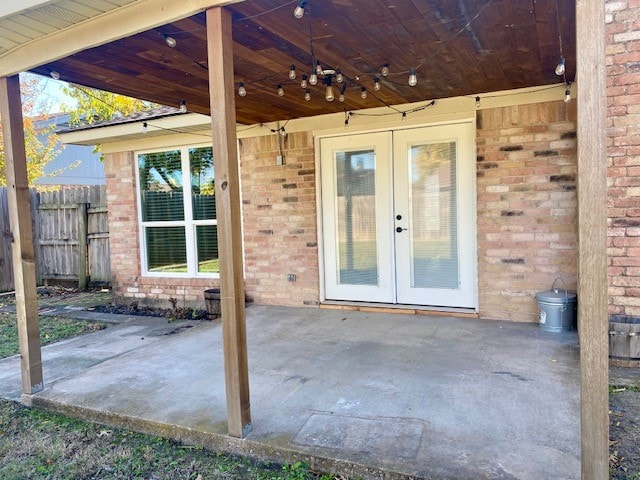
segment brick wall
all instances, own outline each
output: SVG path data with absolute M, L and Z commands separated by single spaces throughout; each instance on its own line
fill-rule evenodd
M 556 277 L 561 277 L 570 289 L 576 288 L 577 246 L 576 152 L 575 101 L 566 104 L 562 101 L 484 110 L 478 112 L 477 157 L 479 308 L 481 318 L 488 318 L 530 322 L 537 321 L 538 310 L 533 295 L 538 291 L 548 290 Z
M 243 205 L 243 222 L 246 290 L 249 297 L 253 298 L 256 303 L 295 306 L 318 304 L 319 288 L 314 146 L 311 132 L 289 134 L 282 142 L 285 158 L 285 165 L 277 166 L 278 138 L 275 134 L 240 140 L 241 174 Z M 295 282 L 288 281 L 287 274 L 295 274 Z
M 534 292 L 548 289 L 556 277 L 562 277 L 571 289 L 576 287 L 576 165 L 575 104 L 573 100 L 568 104 L 557 102 L 478 111 L 477 131 L 479 306 L 481 317 L 519 321 L 537 321 Z M 319 286 L 314 146 L 311 132 L 290 134 L 283 142 L 285 165 L 277 167 L 278 140 L 276 135 L 242 139 L 240 145 L 246 291 L 248 297 L 258 303 L 296 306 L 318 304 Z M 160 303 L 168 306 L 170 298 L 190 304 L 203 304 L 203 289 L 217 286 L 218 281 L 209 279 L 159 278 L 142 277 L 140 271 L 134 155 L 128 152 L 108 155 L 105 164 L 107 180 L 110 224 L 112 228 L 111 248 L 114 289 L 118 299 L 126 303 L 136 300 L 143 304 Z M 295 281 L 288 281 L 288 274 L 295 274 Z
M 608 236 L 609 314 L 619 318 L 640 318 L 640 0 L 617 1 L 607 1 L 606 10 L 607 51 L 608 159 L 608 213 L 609 221 Z
M 203 290 L 219 285 L 218 279 L 198 278 L 189 279 L 179 278 L 168 278 L 142 277 L 140 261 L 138 211 L 136 191 L 135 159 L 132 151 L 105 155 L 105 171 L 107 190 L 107 198 L 110 233 L 110 246 L 112 281 L 114 295 L 119 303 L 129 304 L 135 301 L 141 305 L 155 305 L 165 307 L 171 307 L 170 299 L 177 299 L 177 307 L 188 306 L 196 306 L 200 307 L 204 306 Z

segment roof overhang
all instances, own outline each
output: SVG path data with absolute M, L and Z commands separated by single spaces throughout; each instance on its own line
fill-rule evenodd
M 235 98 L 237 121 L 247 125 L 446 98 L 479 95 L 490 92 L 556 84 L 562 78 L 553 74 L 561 52 L 567 60 L 566 81 L 575 80 L 575 0 L 516 2 L 509 0 L 461 0 L 441 2 L 416 2 L 412 0 L 380 0 L 373 9 L 368 0 L 310 2 L 312 12 L 301 19 L 293 18 L 293 2 L 284 3 L 280 0 L 117 0 L 130 3 L 86 21 L 23 44 L 0 56 L 0 77 L 28 69 L 46 76 L 56 70 L 63 80 L 172 106 L 185 99 L 190 112 L 210 114 L 206 22 L 202 12 L 209 7 L 224 5 L 231 11 L 234 61 L 234 83 L 245 83 L 249 94 Z M 339 69 L 349 79 L 345 103 L 325 101 L 324 84 L 309 88 L 312 101 L 305 101 L 299 77 L 310 72 L 312 44 L 315 58 L 328 71 Z M 419 84 L 408 86 L 407 73 L 416 66 Z M 175 36 L 178 46 L 170 49 L 162 36 Z M 290 65 L 297 65 L 297 79 L 288 79 Z M 391 71 L 388 77 L 381 76 L 380 68 L 389 62 Z M 285 96 L 278 95 L 276 85 L 283 84 Z M 370 92 L 366 98 L 359 96 L 362 87 Z M 376 77 L 382 89 L 373 89 Z
M 122 1 L 123 6 L 101 13 L 96 10 L 96 15 L 76 24 L 54 29 L 50 33 L 31 38 L 20 35 L 18 44 L 8 51 L 0 45 L 0 76 L 14 75 L 53 61 L 61 59 L 87 49 L 97 47 L 202 12 L 208 8 L 241 2 L 245 0 L 134 0 L 129 3 Z M 8 15 L 0 19 L 0 29 L 7 27 L 11 17 L 27 10 L 63 2 L 59 0 L 44 1 L 40 0 L 21 0 L 19 8 L 6 6 L 0 7 L 0 14 L 4 8 Z

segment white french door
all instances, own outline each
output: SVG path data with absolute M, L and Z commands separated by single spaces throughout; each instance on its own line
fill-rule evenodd
M 325 292 L 326 299 L 473 308 L 477 306 L 476 267 L 474 126 L 471 122 L 452 125 L 428 127 L 321 139 L 321 149 Z
M 391 166 L 388 160 L 390 156 L 390 132 L 375 133 L 322 139 L 321 144 L 325 278 L 325 291 L 327 299 L 362 301 L 373 301 L 391 303 L 395 301 L 393 241 L 393 222 L 388 213 L 392 198 Z

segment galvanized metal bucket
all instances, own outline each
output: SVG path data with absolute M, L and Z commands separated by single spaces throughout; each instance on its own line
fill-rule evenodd
M 539 325 L 542 330 L 556 333 L 574 330 L 576 325 L 577 297 L 576 293 L 567 290 L 563 280 L 560 278 L 555 278 L 550 291 L 539 292 L 535 295 L 539 310 Z M 564 285 L 563 289 L 556 288 L 556 284 L 560 281 Z

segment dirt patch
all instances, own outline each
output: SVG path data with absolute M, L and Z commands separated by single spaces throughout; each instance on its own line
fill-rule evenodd
M 640 480 L 640 391 L 636 388 L 612 388 L 610 396 L 610 478 L 617 480 Z

